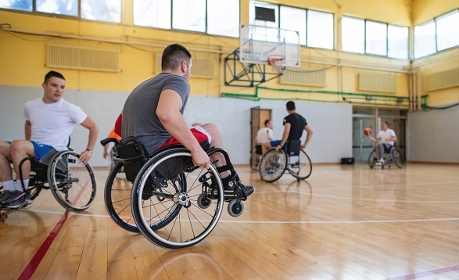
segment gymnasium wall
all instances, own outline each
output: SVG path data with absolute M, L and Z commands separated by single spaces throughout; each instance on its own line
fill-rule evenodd
M 237 38 L 210 36 L 200 33 L 172 31 L 132 26 L 132 1 L 123 1 L 123 24 L 113 24 L 37 14 L 0 10 L 1 23 L 9 24 L 15 33 L 0 29 L 0 139 L 23 138 L 22 107 L 25 101 L 42 95 L 41 83 L 45 73 L 51 69 L 47 65 L 47 44 L 71 45 L 120 52 L 120 72 L 108 72 L 68 69 L 53 69 L 65 74 L 67 87 L 65 98 L 79 105 L 96 120 L 101 129 L 99 139 L 103 139 L 110 129 L 128 94 L 137 84 L 155 74 L 155 57 L 168 44 L 177 42 L 186 45 L 196 58 L 211 59 L 215 61 L 214 78 L 192 78 L 190 82 L 192 95 L 186 116 L 190 118 L 190 123 L 206 116 L 222 128 L 225 143 L 235 163 L 240 164 L 248 162 L 249 141 L 249 112 L 251 107 L 273 108 L 275 127 L 281 129 L 281 120 L 285 114 L 284 104 L 287 99 L 299 100 L 306 117 L 315 131 L 314 138 L 308 151 L 315 162 L 338 162 L 340 158 L 351 156 L 352 139 L 352 106 L 383 107 L 409 110 L 407 105 L 394 102 L 383 104 L 358 96 L 369 94 L 379 97 L 389 95 L 392 100 L 397 97 L 408 98 L 410 90 L 413 86 L 410 77 L 412 70 L 416 79 L 415 96 L 427 96 L 427 105 L 441 107 L 459 102 L 459 85 L 427 90 L 426 80 L 440 73 L 459 70 L 459 47 L 414 61 L 409 61 L 301 47 L 301 67 L 323 69 L 326 79 L 325 85 L 313 86 L 285 84 L 276 79 L 260 85 L 265 88 L 224 86 L 224 58 L 233 52 L 240 44 Z M 329 1 L 315 0 L 308 1 L 290 0 L 288 5 L 335 13 L 335 30 L 340 31 L 340 17 L 344 15 L 405 26 L 419 24 L 459 7 L 459 1 L 412 0 L 374 0 L 370 1 L 338 0 Z M 412 112 L 407 130 L 408 160 L 416 152 L 424 145 L 449 148 L 445 145 L 437 145 L 438 138 L 426 138 L 415 128 L 420 125 L 428 130 L 434 130 L 439 123 L 450 123 L 458 117 L 451 109 L 442 111 L 431 122 L 420 123 L 423 113 L 430 116 L 433 112 Z M 359 75 L 363 72 L 382 77 L 390 76 L 396 80 L 396 93 L 371 92 L 358 89 Z M 86 132 L 78 127 L 72 137 L 75 149 L 86 144 Z M 248 0 L 241 0 L 241 22 L 248 22 Z M 101 157 L 102 151 L 100 146 L 93 163 L 97 166 L 107 164 Z M 255 97 L 256 101 L 220 97 L 223 93 L 236 97 L 250 98 Z M 451 158 L 439 156 L 445 153 L 437 153 L 436 162 L 449 162 Z M 336 49 L 340 49 L 340 35 L 338 31 L 335 38 Z M 454 133 L 452 140 L 458 142 L 459 135 Z M 285 1 L 265 1 L 287 5 Z M 349 99 L 346 94 L 357 96 L 354 101 Z M 434 157 L 421 159 L 416 160 L 431 161 Z
M 250 109 L 257 106 L 272 110 L 274 129 L 274 138 L 280 139 L 282 135 L 282 120 L 287 114 L 284 100 L 267 100 L 255 101 L 227 98 L 193 96 L 188 100 L 185 116 L 189 124 L 196 122 L 213 122 L 219 127 L 222 137 L 224 148 L 229 154 L 233 164 L 248 164 L 250 155 Z M 345 104 L 334 104 L 303 102 L 296 101 L 297 112 L 303 115 L 307 120 L 314 132 L 311 142 L 307 149 L 312 161 L 316 163 L 338 163 L 342 157 L 352 157 L 352 106 Z M 125 93 L 97 91 L 82 91 L 67 89 L 63 98 L 78 105 L 99 125 L 100 130 L 98 141 L 106 138 L 121 110 L 127 96 Z M 0 86 L 0 120 L 0 140 L 24 139 L 24 133 L 23 104 L 29 100 L 42 97 L 43 91 L 42 87 L 28 87 Z M 80 126 L 76 126 L 71 137 L 71 147 L 78 152 L 83 151 L 86 147 L 88 131 Z M 108 166 L 108 161 L 103 159 L 102 154 L 103 150 L 101 145 L 97 143 L 91 163 L 94 166 Z

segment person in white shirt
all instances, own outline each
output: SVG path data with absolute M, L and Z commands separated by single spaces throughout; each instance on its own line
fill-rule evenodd
M 87 149 L 81 153 L 79 159 L 82 164 L 87 164 L 92 157 L 93 150 L 98 137 L 98 126 L 81 108 L 67 101 L 62 98 L 65 88 L 65 78 L 61 73 L 54 71 L 50 71 L 45 76 L 42 86 L 44 90 L 43 97 L 29 101 L 24 106 L 25 130 L 25 140 L 19 139 L 11 142 L 7 141 L 0 141 L 0 180 L 3 186 L 3 191 L 0 195 L 0 202 L 11 201 L 16 200 L 8 206 L 14 209 L 22 207 L 27 203 L 31 203 L 23 194 L 22 183 L 27 187 L 29 183 L 30 163 L 28 162 L 22 165 L 23 182 L 15 182 L 13 178 L 10 162 L 13 163 L 15 174 L 19 174 L 19 164 L 25 157 L 34 157 L 39 159 L 52 149 L 59 151 L 66 150 L 69 142 L 69 139 L 75 125 L 79 124 L 88 129 L 89 133 Z
M 271 120 L 267 119 L 264 123 L 265 127 L 260 129 L 257 133 L 255 140 L 257 144 L 257 145 L 261 145 L 262 153 L 263 154 L 266 152 L 267 148 L 263 147 L 263 145 L 261 144 L 269 142 L 272 140 L 273 140 L 273 124 Z
M 390 149 L 394 144 L 397 140 L 396 134 L 395 134 L 394 130 L 390 129 L 387 121 L 385 121 L 381 123 L 381 129 L 378 134 L 376 138 L 371 137 L 371 135 L 366 136 L 370 139 L 370 140 L 376 144 L 375 150 L 376 154 L 376 157 L 379 159 L 378 164 L 380 165 L 384 165 L 384 153 L 386 150 L 387 154 L 390 150 Z

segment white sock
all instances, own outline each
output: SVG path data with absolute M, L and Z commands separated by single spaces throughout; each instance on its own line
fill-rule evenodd
M 20 181 L 17 181 L 16 184 L 16 190 L 22 192 L 23 192 L 23 189 L 21 184 Z M 27 189 L 28 188 L 29 180 L 30 179 L 26 179 L 24 180 L 23 180 L 25 188 Z
M 10 180 L 8 181 L 2 182 L 3 187 L 5 191 L 14 191 L 16 189 L 15 185 L 14 180 Z

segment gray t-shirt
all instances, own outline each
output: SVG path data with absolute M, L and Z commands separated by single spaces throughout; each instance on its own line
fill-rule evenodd
M 156 110 L 160 96 L 164 90 L 172 90 L 178 93 L 182 100 L 182 107 L 180 111 L 183 115 L 187 102 L 190 90 L 189 84 L 186 79 L 177 75 L 166 73 L 162 73 L 143 82 L 134 89 L 128 97 L 123 108 L 122 131 L 122 138 L 133 136 L 137 137 L 144 146 L 148 153 L 152 153 L 171 137 L 160 121 L 156 114 Z

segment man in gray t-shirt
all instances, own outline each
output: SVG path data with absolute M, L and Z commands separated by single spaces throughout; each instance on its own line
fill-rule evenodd
M 222 148 L 222 143 L 219 131 L 214 124 L 208 123 L 190 128 L 183 116 L 190 90 L 189 81 L 191 74 L 192 62 L 191 55 L 186 48 L 178 44 L 172 44 L 164 49 L 161 60 L 162 72 L 158 75 L 143 82 L 134 89 L 127 99 L 123 108 L 122 129 L 122 138 L 133 136 L 137 137 L 144 146 L 148 153 L 152 153 L 158 149 L 173 144 L 179 143 L 189 150 L 194 164 L 206 168 L 210 168 L 210 158 L 200 145 L 204 140 L 216 148 Z M 232 174 L 227 170 L 219 174 L 225 187 L 231 181 L 238 180 L 237 174 Z M 224 166 L 227 162 L 221 153 L 214 153 L 211 160 L 216 163 L 216 167 Z M 239 182 L 246 196 L 251 195 L 255 189 L 251 186 L 244 186 Z

